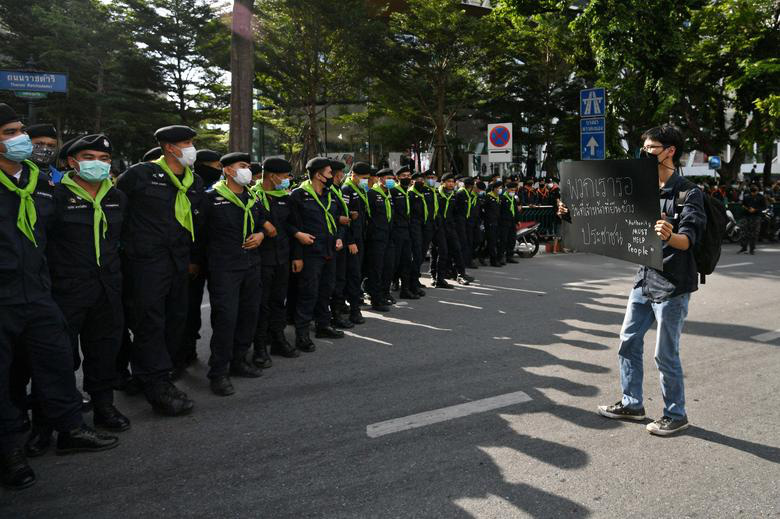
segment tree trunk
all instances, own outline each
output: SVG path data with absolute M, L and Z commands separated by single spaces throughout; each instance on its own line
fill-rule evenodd
M 104 68 L 101 62 L 98 68 L 98 73 L 96 91 L 96 107 L 95 118 L 94 133 L 100 133 L 102 125 L 102 109 L 104 89 Z
M 729 162 L 724 162 L 719 172 L 721 176 L 721 183 L 726 184 L 730 184 L 738 177 L 744 157 L 744 153 L 740 145 L 736 144 L 733 149 L 731 159 Z
M 763 177 L 762 181 L 765 186 L 771 186 L 771 172 L 773 151 L 774 143 L 773 144 L 764 148 L 762 155 L 764 163 L 763 172 Z
M 252 21 L 254 0 L 235 0 L 233 6 L 231 49 L 231 110 L 229 144 L 229 151 L 251 152 L 253 121 L 253 97 L 254 57 L 252 31 Z

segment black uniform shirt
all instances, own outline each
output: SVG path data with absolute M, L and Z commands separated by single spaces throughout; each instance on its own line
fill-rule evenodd
M 405 189 L 399 185 L 389 190 L 392 204 L 393 224 L 393 228 L 399 230 L 404 229 L 408 229 L 409 225 L 410 211 L 406 210 L 411 206 L 411 200 L 408 200 L 408 195 Z M 409 204 L 407 207 L 407 200 Z
M 329 258 L 335 254 L 335 242 L 338 237 L 338 217 L 344 212 L 337 198 L 325 188 L 319 197 L 320 203 L 308 192 L 300 187 L 292 191 L 290 198 L 294 215 L 295 227 L 300 231 L 314 236 L 315 240 L 312 245 L 302 246 L 302 254 L 307 255 L 313 255 Z M 336 221 L 336 227 L 335 234 L 330 234 L 323 206 L 328 209 L 329 197 L 331 201 L 329 211 Z
M 0 305 L 21 304 L 32 302 L 50 296 L 51 283 L 47 260 L 45 254 L 47 243 L 46 227 L 54 211 L 53 185 L 44 177 L 39 177 L 36 187 L 32 194 L 35 205 L 37 220 L 33 230 L 33 234 L 37 243 L 37 247 L 17 228 L 17 218 L 21 199 L 17 194 L 10 191 L 4 186 L 0 184 Z M 27 186 L 30 177 L 29 166 L 23 162 L 20 180 L 7 176 L 11 181 L 21 187 Z
M 501 197 L 497 195 L 487 194 L 485 197 L 484 203 L 482 207 L 482 217 L 485 226 L 497 226 L 499 223 L 501 208 Z
M 371 215 L 368 227 L 368 233 L 369 239 L 378 240 L 388 240 L 394 223 L 395 214 L 392 210 L 392 201 L 391 204 L 391 217 L 388 221 L 384 197 L 374 189 L 370 189 L 367 194 L 369 205 L 371 209 Z
M 244 209 L 224 197 L 214 189 L 210 189 L 206 191 L 205 218 L 205 225 L 202 238 L 205 244 L 207 261 L 209 269 L 236 271 L 245 270 L 261 264 L 261 255 L 260 248 L 246 250 L 242 246 L 244 242 Z M 254 229 L 251 225 L 251 220 L 247 221 L 247 238 L 254 233 L 263 231 L 262 227 L 266 220 L 267 213 L 261 203 L 254 203 L 250 210 L 254 221 Z M 245 190 L 240 194 L 236 195 L 245 204 L 251 199 L 251 195 Z
M 158 260 L 170 254 L 179 270 L 185 270 L 190 262 L 199 263 L 203 261 L 202 241 L 198 235 L 202 224 L 202 209 L 204 193 L 202 179 L 194 173 L 193 183 L 187 191 L 187 196 L 191 203 L 191 209 L 196 242 L 193 242 L 191 233 L 179 223 L 175 215 L 175 202 L 178 191 L 164 170 L 156 164 L 148 162 L 133 165 L 118 178 L 117 187 L 128 196 L 128 208 L 122 234 L 122 248 L 129 258 L 138 261 L 147 261 Z
M 300 244 L 294 236 L 298 231 L 292 209 L 292 203 L 288 194 L 281 197 L 266 195 L 269 205 L 269 213 L 266 218 L 276 229 L 277 235 L 271 239 L 267 234 L 260 248 L 262 259 L 262 265 L 273 266 L 289 263 L 292 259 L 301 259 Z M 258 200 L 257 204 L 262 205 L 262 201 Z
M 365 239 L 367 211 L 366 204 L 360 194 L 367 196 L 366 192 L 359 186 L 356 187 L 363 192 L 359 193 L 350 185 L 346 184 L 342 186 L 342 195 L 351 213 L 356 211 L 358 215 L 357 219 L 351 219 L 351 237 L 352 243 L 360 243 Z
M 754 196 L 750 194 L 744 195 L 742 205 L 745 208 L 752 208 L 757 210 L 752 213 L 746 210 L 744 216 L 750 218 L 761 218 L 763 209 L 766 209 L 766 200 L 763 194 L 758 193 Z

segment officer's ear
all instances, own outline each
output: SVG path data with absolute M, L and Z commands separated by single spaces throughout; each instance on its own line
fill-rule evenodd
M 73 157 L 68 155 L 67 159 L 67 163 L 70 169 L 74 170 L 75 171 L 79 171 L 78 165 L 78 161 Z

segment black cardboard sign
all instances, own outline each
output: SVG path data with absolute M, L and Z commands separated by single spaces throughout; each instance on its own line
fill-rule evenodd
M 561 196 L 571 215 L 571 225 L 563 225 L 563 238 L 567 248 L 611 257 L 663 270 L 662 243 L 654 231 L 655 222 L 660 219 L 660 208 L 658 178 L 656 161 L 649 159 L 630 160 L 586 161 L 561 163 Z

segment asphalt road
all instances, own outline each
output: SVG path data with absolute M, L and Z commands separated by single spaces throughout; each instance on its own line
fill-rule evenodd
M 118 394 L 116 403 L 133 421 L 133 429 L 122 435 L 122 446 L 110 452 L 59 457 L 53 454 L 31 461 L 40 479 L 32 489 L 14 493 L 0 490 L 0 517 L 252 517 L 275 518 L 340 517 L 458 518 L 561 517 L 780 517 L 780 407 L 772 396 L 780 393 L 780 330 L 780 245 L 773 244 L 752 256 L 736 255 L 736 247 L 727 247 L 718 272 L 693 297 L 681 347 L 691 428 L 682 437 L 652 438 L 641 424 L 610 421 L 595 414 L 596 405 L 618 401 L 617 337 L 635 266 L 586 254 L 542 255 L 502 269 L 484 268 L 475 271 L 476 285 L 447 291 L 430 289 L 426 298 L 401 305 L 385 316 L 368 312 L 368 323 L 352 330 L 357 335 L 336 341 L 317 341 L 318 351 L 295 359 L 274 358 L 274 366 L 258 380 L 233 380 L 238 393 L 225 399 L 210 394 L 202 360 L 180 384 L 197 401 L 194 415 L 182 418 L 156 417 L 142 399 Z M 646 339 L 646 408 L 651 418 L 660 417 L 662 402 L 652 352 L 653 332 Z M 198 346 L 201 359 L 207 359 L 209 329 Z

